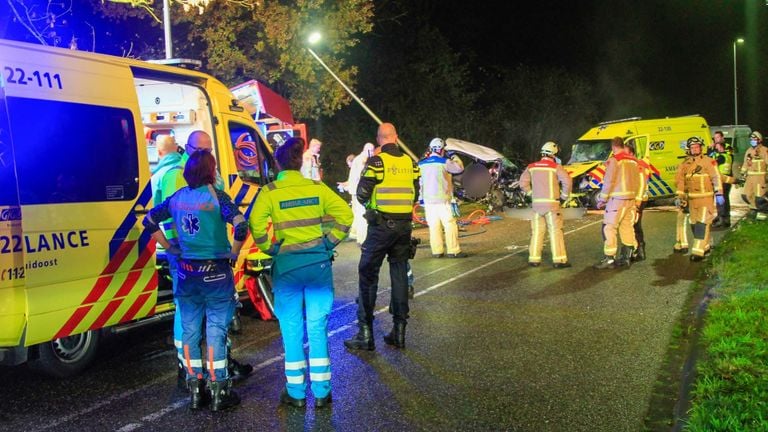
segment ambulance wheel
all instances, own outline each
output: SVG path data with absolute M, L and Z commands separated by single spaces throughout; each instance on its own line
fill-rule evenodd
M 95 357 L 99 342 L 99 331 L 88 331 L 83 333 L 55 340 L 38 345 L 38 358 L 30 361 L 29 365 L 32 369 L 54 377 L 64 378 L 76 375 L 88 366 Z

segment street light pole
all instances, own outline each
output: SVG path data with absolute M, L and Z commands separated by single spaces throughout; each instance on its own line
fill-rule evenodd
M 173 50 L 171 32 L 170 7 L 170 0 L 163 0 L 163 21 L 165 44 L 165 58 L 169 59 L 173 58 Z
M 380 126 L 383 122 L 345 83 L 325 64 L 325 63 L 310 47 L 306 47 L 309 52 L 323 67 L 348 93 Z M 397 143 L 409 156 L 415 160 L 419 159 L 398 137 Z
M 737 43 L 744 43 L 744 38 L 739 38 L 733 41 L 733 73 L 734 95 L 734 125 L 738 125 L 738 97 L 737 74 L 737 53 L 736 49 Z

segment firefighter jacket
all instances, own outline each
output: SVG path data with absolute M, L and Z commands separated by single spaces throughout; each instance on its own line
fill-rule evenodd
M 716 194 L 721 194 L 722 188 L 716 162 L 707 156 L 703 155 L 697 156 L 690 156 L 685 159 L 678 168 L 676 175 L 676 192 L 679 198 L 684 199 L 692 199 L 712 197 Z
M 449 202 L 453 197 L 453 189 L 452 174 L 460 174 L 463 170 L 463 165 L 457 157 L 449 159 L 435 153 L 431 153 L 428 157 L 419 161 L 418 166 L 421 174 L 420 187 L 420 197 L 424 204 L 444 204 Z
M 333 254 L 333 248 L 348 235 L 353 217 L 348 204 L 324 183 L 306 178 L 297 170 L 284 170 L 279 173 L 275 181 L 265 186 L 259 193 L 249 217 L 249 226 L 255 243 L 261 250 L 274 257 L 274 272 L 283 273 L 305 266 L 328 260 Z M 331 216 L 335 220 L 329 231 L 324 234 L 322 223 L 325 215 Z M 274 228 L 274 233 L 277 243 L 273 244 L 268 231 L 268 224 L 270 217 Z
M 636 203 L 639 204 L 644 201 L 648 201 L 649 197 L 648 186 L 651 170 L 650 165 L 646 158 L 637 159 L 637 163 L 639 168 L 638 179 L 639 177 L 639 185 L 638 192 L 635 198 Z
M 731 153 L 727 150 L 722 152 L 712 151 L 709 155 L 709 157 L 716 161 L 718 170 L 721 177 L 721 182 L 731 184 L 735 183 L 735 179 L 732 171 L 733 157 Z
M 187 185 L 183 175 L 184 161 L 181 154 L 177 152 L 173 152 L 163 156 L 159 161 L 157 166 L 153 169 L 151 179 L 153 202 L 157 206 L 177 191 Z M 171 240 L 177 238 L 175 227 L 171 218 L 170 220 L 163 221 L 161 227 L 167 239 Z
M 540 161 L 529 164 L 521 175 L 519 182 L 521 187 L 526 194 L 532 196 L 532 207 L 535 212 L 539 214 L 545 214 L 551 211 L 555 211 L 561 207 L 560 200 L 565 200 L 570 196 L 572 185 L 572 180 L 570 176 L 561 165 L 557 163 L 552 159 L 544 156 Z
M 380 154 L 370 157 L 358 185 L 357 196 L 360 203 L 371 209 L 377 210 L 385 218 L 406 220 L 412 218 L 412 209 L 416 196 L 415 192 L 419 186 L 420 171 L 418 165 L 410 157 L 406 155 L 393 143 L 382 145 Z
M 611 198 L 622 200 L 635 200 L 638 195 L 641 186 L 639 172 L 640 168 L 637 161 L 632 155 L 621 153 L 611 157 L 605 162 L 605 174 L 603 180 L 603 187 L 597 198 L 602 201 L 606 201 Z
M 745 158 L 741 168 L 741 173 L 750 176 L 754 175 L 757 176 L 766 176 L 766 163 L 768 163 L 768 148 L 762 145 L 759 145 L 748 149 L 745 154 Z

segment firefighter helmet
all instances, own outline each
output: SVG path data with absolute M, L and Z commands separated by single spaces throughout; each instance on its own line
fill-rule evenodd
M 442 138 L 434 138 L 430 141 L 429 145 L 429 149 L 434 152 L 440 152 L 445 148 L 445 144 Z
M 702 146 L 703 142 L 702 141 L 699 137 L 695 136 L 693 136 L 688 139 L 686 143 L 686 150 L 690 150 L 691 146 L 695 144 Z
M 758 131 L 753 131 L 750 136 L 750 139 L 756 139 L 761 143 L 763 142 L 763 138 L 762 134 Z
M 541 149 L 541 153 L 542 155 L 551 156 L 555 156 L 558 152 L 558 145 L 553 141 L 548 141 L 543 145 Z

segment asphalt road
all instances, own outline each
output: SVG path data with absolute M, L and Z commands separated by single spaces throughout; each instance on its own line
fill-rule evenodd
M 386 308 L 389 299 L 387 266 L 383 266 L 378 304 L 380 308 L 374 327 L 377 346 L 375 352 L 349 353 L 341 342 L 355 334 L 358 248 L 352 241 L 342 244 L 335 264 L 336 298 L 330 323 L 333 399 L 330 409 L 314 409 L 311 398 L 305 410 L 279 406 L 278 395 L 284 383 L 281 339 L 277 323 L 243 317 L 244 331 L 235 337 L 235 358 L 255 365 L 255 373 L 236 387 L 244 402 L 238 408 L 226 413 L 188 412 L 186 395 L 176 389 L 175 353 L 170 342 L 170 324 L 161 324 L 107 339 L 94 366 L 77 378 L 58 380 L 37 376 L 24 367 L 0 369 L 0 431 L 176 431 L 316 430 L 323 431 L 641 431 L 675 323 L 679 320 L 701 265 L 673 252 L 675 214 L 668 207 L 648 210 L 644 216 L 648 260 L 625 270 L 593 270 L 590 266 L 602 258 L 601 215 L 593 214 L 566 222 L 566 245 L 573 268 L 556 270 L 547 265 L 535 269 L 526 266 L 529 223 L 508 218 L 483 227 L 470 226 L 460 241 L 471 257 L 464 259 L 433 259 L 426 243 L 426 228 L 415 232 L 425 240 L 413 262 L 418 296 L 412 302 L 405 351 L 386 346 L 381 339 L 392 324 Z M 715 241 L 723 234 L 715 231 Z

